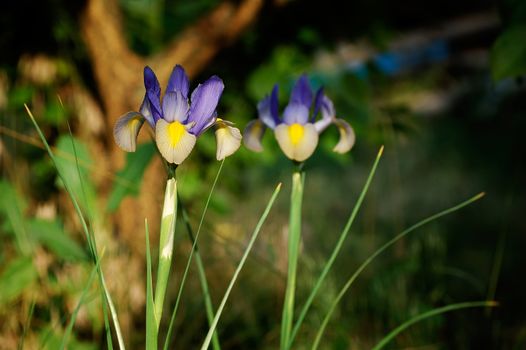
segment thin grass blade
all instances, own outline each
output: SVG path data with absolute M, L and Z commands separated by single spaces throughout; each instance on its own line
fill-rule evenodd
M 425 312 L 410 319 L 391 331 L 374 346 L 372 350 L 380 350 L 392 340 L 400 333 L 414 324 L 424 320 L 428 318 L 436 316 L 444 313 L 462 309 L 470 308 L 483 307 L 494 307 L 498 306 L 498 303 L 494 301 L 478 301 L 476 302 L 466 302 L 448 305 L 443 307 L 438 308 Z
M 61 344 L 60 349 L 63 350 L 66 348 L 68 340 L 71 334 L 80 308 L 83 304 L 87 294 L 90 288 L 93 283 L 94 279 L 97 275 L 97 270 L 99 266 L 100 258 L 97 263 L 93 268 L 89 276 L 88 281 L 81 294 L 81 296 L 71 316 L 65 331 Z
M 212 324 L 209 330 L 202 346 L 200 350 L 205 350 L 209 347 L 211 340 L 213 334 L 217 326 L 218 322 L 231 291 L 246 260 L 259 233 L 261 228 L 267 217 L 281 188 L 281 182 L 276 188 L 256 226 L 245 251 L 236 269 L 227 289 L 219 306 L 216 314 Z
M 23 332 L 21 336 L 21 338 L 17 348 L 18 350 L 22 350 L 24 347 L 24 343 L 27 332 L 29 330 L 34 311 L 36 301 L 37 300 L 33 299 L 30 305 L 30 310 L 29 308 L 28 316 L 24 325 Z
M 383 145 L 379 150 L 368 177 L 357 201 L 345 226 L 329 258 L 301 310 L 297 320 L 294 325 L 288 344 L 287 349 L 290 349 L 295 338 L 314 300 L 321 286 L 340 251 L 361 206 L 374 176 L 378 165 L 383 153 L 384 147 Z
M 58 174 L 64 185 L 64 187 L 70 198 L 81 223 L 82 228 L 86 238 L 92 259 L 96 263 L 98 256 L 95 241 L 91 238 L 94 236 L 91 234 L 86 221 L 77 200 L 69 187 L 68 183 L 61 172 L 58 170 L 56 158 L 43 133 L 29 108 L 25 103 L 25 108 L 30 118 L 54 165 L 58 172 Z M 113 322 L 116 332 L 120 349 L 124 350 L 125 348 L 121 330 L 116 314 L 114 314 L 115 310 L 105 283 L 102 271 L 99 265 L 98 272 L 100 282 L 103 287 L 103 291 L 105 299 L 109 304 Z M 108 317 L 107 319 L 105 308 L 107 307 L 103 301 L 103 307 L 105 315 L 105 327 L 107 332 L 108 347 L 112 350 L 112 340 L 108 325 L 106 324 Z
M 328 323 L 336 307 L 350 287 L 359 275 L 374 259 L 388 248 L 410 233 L 423 226 L 439 218 L 454 212 L 478 200 L 484 196 L 484 193 L 480 193 L 475 196 L 455 206 L 451 207 L 424 219 L 405 230 L 383 245 L 364 261 L 346 283 L 332 303 L 316 335 L 312 348 L 314 350 L 318 348 L 321 338 Z

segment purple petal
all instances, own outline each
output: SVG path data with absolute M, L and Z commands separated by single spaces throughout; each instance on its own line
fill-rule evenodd
M 291 93 L 290 104 L 300 104 L 304 105 L 308 109 L 310 109 L 313 97 L 312 90 L 311 90 L 307 76 L 304 73 L 297 81 Z
M 187 98 L 179 91 L 172 91 L 165 94 L 162 101 L 163 117 L 166 121 L 171 122 L 175 121 L 184 122 L 187 118 L 187 113 L 189 108 Z
M 315 122 L 316 129 L 319 133 L 326 129 L 335 119 L 335 110 L 332 102 L 326 95 L 322 94 L 321 101 L 321 110 L 322 118 Z
M 268 128 L 274 129 L 276 125 L 280 124 L 278 113 L 278 87 L 279 86 L 275 85 L 272 92 L 270 96 L 267 96 L 259 102 L 257 107 L 258 111 L 259 118 Z
M 194 122 L 195 124 L 188 130 L 195 135 L 199 135 L 203 130 L 205 126 L 210 124 L 214 120 L 216 108 L 224 88 L 223 82 L 218 76 L 213 76 L 206 81 L 198 86 L 193 92 L 191 98 L 191 105 L 187 122 L 187 124 Z
M 289 125 L 297 123 L 303 125 L 308 122 L 309 112 L 308 108 L 304 105 L 299 103 L 290 103 L 285 109 L 283 115 L 284 122 Z
M 167 88 L 167 92 L 180 91 L 185 98 L 189 97 L 188 96 L 189 88 L 189 80 L 187 76 L 183 67 L 179 65 L 176 65 L 173 70 L 169 79 Z
M 155 121 L 152 112 L 148 97 L 146 94 L 139 110 L 140 114 L 142 114 L 146 120 L 152 128 L 155 128 Z
M 321 88 L 318 89 L 315 96 L 314 105 L 314 109 L 311 121 L 314 121 L 316 118 L 318 113 L 319 113 L 322 103 L 323 95 L 324 97 L 323 90 L 324 90 L 322 86 Z
M 321 109 L 322 117 L 325 118 L 330 118 L 332 119 L 336 114 L 334 106 L 332 101 L 325 95 L 323 95 L 321 105 Z
M 270 111 L 274 120 L 275 120 L 278 125 L 280 122 L 278 108 L 279 110 L 279 100 L 278 102 L 279 96 L 279 88 L 277 84 L 275 84 L 272 91 L 270 99 Z
M 154 122 L 154 124 L 160 119 L 163 117 L 162 112 L 161 104 L 160 100 L 160 96 L 158 95 L 153 91 L 147 91 L 146 93 L 146 97 L 144 97 L 148 100 L 151 112 L 153 116 Z
M 159 82 L 155 74 L 152 69 L 148 66 L 145 66 L 144 71 L 144 82 L 145 88 L 147 92 L 151 92 L 155 93 L 160 99 L 161 90 Z
M 144 71 L 144 83 L 146 91 L 145 100 L 148 100 L 149 108 L 150 112 L 153 117 L 153 125 L 162 117 L 162 111 L 160 103 L 160 99 L 161 91 L 159 82 L 154 72 L 149 66 L 145 66 Z M 145 105 L 144 101 L 142 105 Z

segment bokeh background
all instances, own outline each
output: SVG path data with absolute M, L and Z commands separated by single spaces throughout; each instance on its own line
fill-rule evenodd
M 460 301 L 493 299 L 499 301 L 499 308 L 461 311 L 430 319 L 407 330 L 390 345 L 394 349 L 526 349 L 525 195 L 526 67 L 526 0 L 363 1 L 239 0 L 129 0 L 41 1 L 19 0 L 0 4 L 0 349 L 56 349 L 92 268 L 78 219 L 53 166 L 28 118 L 24 104 L 29 106 L 59 158 L 58 164 L 89 217 L 99 246 L 106 248 L 102 264 L 116 305 L 129 349 L 144 347 L 145 257 L 143 219 L 148 218 L 155 243 L 165 174 L 147 132 L 142 131 L 140 151 L 129 156 L 115 147 L 112 137 L 113 122 L 126 111 L 138 109 L 143 94 L 142 69 L 147 63 L 157 72 L 163 88 L 174 64 L 183 64 L 195 84 L 216 73 L 227 85 L 218 112 L 241 128 L 256 115 L 255 104 L 278 82 L 283 106 L 296 77 L 307 72 L 314 87 L 324 86 L 339 115 L 352 123 L 358 138 L 352 153 L 340 156 L 330 151 L 337 141 L 337 130 L 326 131 L 314 156 L 306 164 L 307 173 L 298 292 L 299 306 L 308 294 L 349 215 L 380 145 L 385 145 L 385 155 L 345 246 L 305 322 L 294 348 L 307 349 L 332 300 L 356 267 L 382 244 L 416 221 L 485 190 L 485 198 L 465 209 L 422 228 L 393 247 L 364 271 L 338 308 L 323 341 L 323 349 L 368 349 L 390 330 L 411 317 L 432 308 Z M 285 281 L 287 217 L 292 164 L 283 156 L 270 133 L 264 140 L 265 152 L 257 154 L 242 149 L 226 161 L 205 222 L 199 245 L 216 305 L 221 298 L 251 232 L 276 182 L 284 182 L 284 189 L 235 288 L 220 323 L 219 333 L 223 349 L 277 349 Z M 212 132 L 200 139 L 190 158 L 178 170 L 181 196 L 196 226 L 218 168 Z M 173 349 L 197 349 L 208 329 L 196 271 L 192 269 L 176 324 Z M 78 317 L 69 349 L 105 349 L 105 344 L 99 288 L 95 282 Z M 182 224 L 177 227 L 175 263 L 167 304 L 173 304 L 190 246 Z

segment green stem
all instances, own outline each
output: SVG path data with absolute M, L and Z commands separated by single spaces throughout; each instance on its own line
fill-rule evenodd
M 379 151 L 363 188 L 357 201 L 345 226 L 338 240 L 330 257 L 324 267 L 309 295 L 307 300 L 302 308 L 298 318 L 295 323 L 288 343 L 287 349 L 290 349 L 295 338 L 309 309 L 313 302 L 315 297 L 320 289 L 322 284 L 325 279 L 341 249 L 360 208 L 376 171 L 378 164 L 383 153 L 384 146 L 382 146 Z
M 158 327 L 155 315 L 155 309 L 153 297 L 152 267 L 151 255 L 149 239 L 149 232 L 148 223 L 145 218 L 145 231 L 146 253 L 146 263 L 147 267 L 146 286 L 146 349 L 158 349 Z
M 171 266 L 174 240 L 174 234 L 176 221 L 177 205 L 177 185 L 175 177 L 172 177 L 167 180 L 162 217 L 160 232 L 159 249 L 159 259 L 154 301 L 155 315 L 158 329 L 161 320 L 165 295 Z
M 210 191 L 202 213 L 197 232 L 194 239 L 188 216 L 184 206 L 179 197 L 178 200 L 182 210 L 182 216 L 185 223 L 192 242 L 192 248 L 190 252 L 180 285 L 174 308 L 173 309 L 164 345 L 164 350 L 168 350 L 172 335 L 176 315 L 181 297 L 192 260 L 194 251 L 196 253 L 198 264 L 199 276 L 205 297 L 205 307 L 210 326 L 214 317 L 212 305 L 209 294 L 203 265 L 197 250 L 197 242 L 210 202 L 213 193 L 219 179 L 224 163 L 224 159 L 220 165 Z M 217 332 L 214 332 L 214 350 L 219 350 L 219 342 Z
M 301 215 L 303 192 L 305 174 L 297 169 L 292 176 L 292 182 L 291 201 L 289 221 L 288 250 L 288 264 L 287 283 L 283 308 L 281 330 L 280 349 L 285 349 L 289 343 L 290 336 L 292 328 L 296 282 L 297 265 L 300 241 L 301 237 Z

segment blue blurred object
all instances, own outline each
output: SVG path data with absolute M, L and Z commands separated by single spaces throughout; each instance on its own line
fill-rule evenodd
M 392 76 L 432 63 L 436 63 L 444 61 L 448 57 L 449 53 L 447 42 L 444 40 L 436 40 L 428 44 L 408 49 L 403 49 L 379 54 L 373 57 L 372 61 L 381 72 L 387 75 Z

